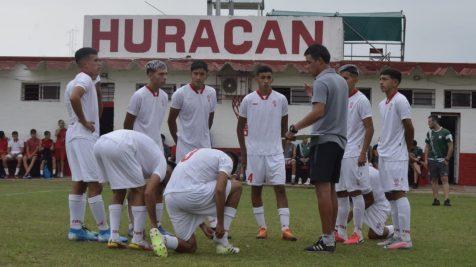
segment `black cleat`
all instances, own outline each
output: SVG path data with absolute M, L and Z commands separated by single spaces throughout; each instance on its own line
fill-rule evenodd
M 305 248 L 305 251 L 308 252 L 323 252 L 332 253 L 336 250 L 335 242 L 333 246 L 331 246 L 325 245 L 323 240 L 322 237 L 312 245 Z
M 434 199 L 433 203 L 431 204 L 434 206 L 440 206 L 440 201 L 438 199 Z
M 446 199 L 444 202 L 444 206 L 452 206 L 449 199 Z

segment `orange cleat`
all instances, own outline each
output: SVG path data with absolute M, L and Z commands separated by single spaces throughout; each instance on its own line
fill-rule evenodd
M 267 229 L 263 227 L 261 227 L 258 232 L 258 235 L 255 237 L 258 239 L 267 239 Z
M 356 245 L 364 242 L 364 239 L 358 234 L 354 232 L 351 237 L 344 242 L 344 244 L 349 245 Z
M 297 238 L 295 237 L 290 229 L 291 228 L 288 228 L 283 231 L 282 230 L 282 234 L 281 238 L 284 240 L 293 241 L 297 241 Z

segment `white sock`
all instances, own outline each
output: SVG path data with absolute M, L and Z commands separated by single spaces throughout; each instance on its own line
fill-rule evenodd
M 164 205 L 163 203 L 156 203 L 155 210 L 156 208 L 156 215 L 157 223 L 157 227 L 160 227 L 161 223 L 161 218 L 163 213 Z
M 403 197 L 395 201 L 398 208 L 398 218 L 401 236 L 402 240 L 405 241 L 409 241 L 411 240 L 410 235 L 410 221 L 411 211 L 410 204 L 407 197 Z
M 119 239 L 120 219 L 121 219 L 122 209 L 122 205 L 120 204 L 113 204 L 109 205 L 110 226 L 111 235 L 110 233 L 110 240 L 114 240 L 115 241 Z
M 17 167 L 15 171 L 15 175 L 18 175 L 19 174 L 19 170 L 21 170 Z
M 335 245 L 335 239 L 333 234 L 328 235 L 324 234 L 323 233 L 322 237 L 324 244 L 328 246 L 332 246 Z
M 168 235 L 163 235 L 163 239 L 168 250 L 169 249 L 176 250 L 179 242 L 177 237 Z
M 388 233 L 387 237 L 392 236 L 393 233 L 394 235 L 394 226 L 392 225 L 386 225 L 388 226 L 384 226 L 388 229 Z
M 100 231 L 108 230 L 108 223 L 107 223 L 105 210 L 104 203 L 102 196 L 103 195 L 97 195 L 88 199 L 89 205 L 95 219 L 96 223 Z
M 9 169 L 8 168 L 4 168 L 4 171 L 7 176 L 9 175 Z
M 264 214 L 264 206 L 260 206 L 262 207 L 253 207 L 253 211 L 256 221 L 260 228 L 266 228 L 266 226 Z
M 43 176 L 43 170 L 40 170 L 40 176 Z
M 338 233 L 342 238 L 347 239 L 347 233 L 346 229 L 349 211 L 350 209 L 350 202 L 348 197 L 339 197 L 338 199 L 337 197 L 338 205 L 338 212 L 336 222 L 336 229 Z
M 290 213 L 289 208 L 279 208 L 278 210 L 279 218 L 280 216 L 281 230 L 283 231 L 289 228 L 290 218 Z
M 207 215 L 207 219 L 209 223 L 209 227 L 214 228 L 216 228 L 217 223 L 217 219 L 216 217 L 208 216 Z
M 69 194 L 69 200 L 70 220 L 70 228 L 75 229 L 81 229 L 82 227 L 81 209 L 82 199 L 83 195 L 79 195 Z
M 295 180 L 296 175 L 291 175 L 291 179 L 293 183 Z
M 146 210 L 146 206 L 131 206 L 132 211 L 134 219 L 134 228 L 132 242 L 135 243 L 140 243 L 142 240 L 143 242 L 145 224 L 147 212 Z
M 362 195 L 357 195 L 359 196 L 352 197 L 353 205 L 353 210 L 354 228 L 354 232 L 358 234 L 362 237 L 362 233 L 361 233 L 365 208 L 365 203 L 364 199 Z
M 228 234 L 231 223 L 235 217 L 236 215 L 237 210 L 235 208 L 229 207 L 226 206 L 224 212 L 224 220 L 223 224 L 224 224 L 225 233 L 223 237 L 219 239 L 215 235 L 214 240 L 215 242 L 220 244 L 224 246 L 228 246 L 229 245 L 228 238 Z
M 391 206 L 391 211 L 392 221 L 394 228 L 394 233 L 395 237 L 400 237 L 400 229 L 398 217 L 398 208 L 396 202 L 397 201 L 389 201 Z

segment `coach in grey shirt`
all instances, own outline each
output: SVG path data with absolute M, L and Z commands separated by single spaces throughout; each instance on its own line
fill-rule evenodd
M 337 198 L 334 185 L 339 181 L 341 162 L 346 144 L 348 92 L 348 86 L 345 80 L 330 67 L 330 55 L 326 47 L 318 44 L 312 44 L 305 52 L 308 72 L 316 78 L 313 84 L 312 93 L 312 111 L 301 120 L 289 128 L 286 137 L 292 139 L 299 130 L 312 125 L 311 134 L 316 135 L 311 138 L 310 159 L 310 180 L 315 185 L 323 235 L 313 244 L 305 249 L 310 252 L 335 252 L 335 241 L 333 233 L 337 214 Z M 311 91 L 310 87 L 306 84 L 306 90 Z

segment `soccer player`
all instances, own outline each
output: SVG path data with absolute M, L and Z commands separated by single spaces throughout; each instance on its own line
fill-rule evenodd
M 191 82 L 178 89 L 172 96 L 171 106 L 168 119 L 168 126 L 173 139 L 176 144 L 176 163 L 180 162 L 184 155 L 196 148 L 211 148 L 210 129 L 213 123 L 214 113 L 217 101 L 215 88 L 205 85 L 208 73 L 208 66 L 204 61 L 198 60 L 192 63 L 191 68 Z M 177 117 L 179 118 L 180 124 L 180 128 L 177 132 Z
M 25 173 L 23 177 L 23 179 L 27 179 L 31 178 L 31 176 L 30 172 L 34 165 L 38 157 L 38 153 L 40 146 L 41 139 L 37 138 L 37 133 L 35 129 L 31 129 L 30 134 L 31 138 L 27 140 L 25 144 L 26 146 L 25 156 L 23 158 L 23 164 L 25 169 Z
M 124 129 L 129 129 L 144 133 L 155 141 L 163 154 L 163 144 L 161 136 L 161 129 L 163 120 L 167 111 L 168 99 L 168 95 L 160 87 L 166 84 L 167 72 L 167 67 L 164 62 L 157 60 L 152 60 L 147 63 L 145 67 L 149 80 L 148 84 L 137 90 L 133 95 L 130 101 L 124 123 Z M 162 192 L 157 192 L 157 198 L 156 211 L 159 231 L 163 234 L 167 234 L 160 222 L 163 211 L 163 197 Z M 132 225 L 128 226 L 131 230 Z
M 240 105 L 239 115 L 237 129 L 237 134 L 241 150 L 242 160 L 242 165 L 246 167 L 246 175 L 248 183 L 252 186 L 251 199 L 254 216 L 259 227 L 257 239 L 267 239 L 267 226 L 265 221 L 262 194 L 263 184 L 267 183 L 273 185 L 281 224 L 282 239 L 287 240 L 296 241 L 297 239 L 292 233 L 289 227 L 290 219 L 290 213 L 284 184 L 286 179 L 285 164 L 283 150 L 283 143 L 282 138 L 286 132 L 288 121 L 288 103 L 285 96 L 271 89 L 272 79 L 272 69 L 267 66 L 261 66 L 257 68 L 255 75 L 255 80 L 258 84 L 259 88 L 255 91 L 245 96 Z M 248 135 L 245 140 L 244 132 L 244 128 L 247 123 L 248 127 Z
M 68 235 L 69 240 L 97 240 L 101 242 L 106 242 L 109 240 L 110 232 L 105 213 L 104 203 L 101 194 L 102 190 L 102 186 L 99 182 L 99 173 L 93 152 L 93 147 L 99 136 L 100 97 L 100 93 L 95 84 L 95 80 L 98 76 L 100 71 L 100 62 L 96 49 L 85 47 L 76 51 L 75 58 L 77 64 L 81 71 L 68 85 L 65 94 L 65 100 L 70 119 L 70 125 L 66 134 L 66 151 L 72 175 L 72 190 L 69 196 L 70 222 L 70 229 Z M 98 236 L 95 235 L 83 228 L 85 209 L 85 200 L 82 195 L 88 190 L 88 202 L 99 230 Z
M 5 163 L 6 165 L 6 160 L 10 159 L 17 160 L 17 163 L 14 175 L 16 179 L 20 177 L 18 177 L 19 173 L 21 164 L 23 156 L 22 153 L 24 147 L 24 143 L 19 139 L 19 136 L 17 131 L 13 131 L 12 134 L 12 138 L 8 143 L 8 154 L 6 158 Z M 8 168 L 6 168 L 5 171 L 7 176 L 9 175 Z
M 338 210 L 336 222 L 336 241 L 349 245 L 363 243 L 362 229 L 365 207 L 365 201 L 362 192 L 370 190 L 369 177 L 369 168 L 367 160 L 367 154 L 374 131 L 373 126 L 371 105 L 367 97 L 356 88 L 359 75 L 359 69 L 354 65 L 349 64 L 343 66 L 339 69 L 339 73 L 347 82 L 349 88 L 348 99 L 347 122 L 347 141 L 341 165 L 340 178 L 339 182 L 335 185 L 337 196 L 338 206 Z M 346 230 L 347 218 L 350 209 L 349 196 L 352 198 L 353 207 L 354 229 L 352 236 L 348 239 Z
M 448 165 L 453 153 L 453 138 L 451 133 L 440 125 L 438 117 L 435 115 L 428 116 L 428 123 L 430 130 L 426 135 L 425 144 L 425 165 L 429 168 L 434 200 L 432 205 L 439 206 L 440 202 L 438 198 L 438 180 L 441 179 L 443 186 L 443 190 L 445 199 L 444 204 L 446 206 L 451 206 L 449 198 L 448 169 Z
M 156 192 L 159 191 L 166 176 L 167 164 L 163 152 L 155 141 L 146 135 L 137 131 L 127 130 L 116 130 L 100 137 L 94 146 L 94 155 L 100 170 L 103 183 L 108 181 L 113 192 L 112 201 L 109 207 L 110 223 L 110 236 L 107 247 L 112 248 L 125 248 L 126 244 L 121 239 L 119 235 L 120 223 L 123 203 L 128 189 L 129 191 L 129 204 L 133 213 L 134 227 L 132 240 L 128 247 L 133 249 L 144 250 L 152 250 L 151 246 L 144 238 L 145 223 L 148 211 L 152 224 L 152 228 L 157 228 L 156 205 Z M 145 177 L 149 178 L 146 185 Z
M 337 212 L 337 198 L 334 185 L 339 182 L 341 162 L 346 144 L 347 128 L 348 96 L 349 92 L 347 83 L 330 65 L 330 54 L 326 47 L 318 44 L 312 44 L 304 53 L 309 73 L 316 77 L 312 89 L 312 111 L 305 116 L 302 120 L 291 126 L 286 134 L 286 138 L 292 138 L 299 130 L 312 125 L 311 134 L 316 136 L 311 137 L 310 160 L 310 178 L 315 187 L 322 228 L 322 236 L 312 245 L 305 249 L 309 252 L 334 252 L 336 248 L 334 234 Z M 306 84 L 306 90 L 311 91 L 311 87 Z
M 401 74 L 398 70 L 390 69 L 385 69 L 380 74 L 380 87 L 387 97 L 379 103 L 379 108 L 381 115 L 381 120 L 382 126 L 380 139 L 378 144 L 379 164 L 380 177 L 385 194 L 390 203 L 393 224 L 395 228 L 395 232 L 394 236 L 379 244 L 388 249 L 407 249 L 412 248 L 412 243 L 410 235 L 410 204 L 406 195 L 409 189 L 408 182 L 409 150 L 411 151 L 414 138 L 414 130 L 411 119 L 411 107 L 406 97 L 398 92 L 398 87 L 401 81 Z
M 164 192 L 165 203 L 177 237 L 157 236 L 158 230 L 151 234 L 152 243 L 159 247 L 163 246 L 181 253 L 192 253 L 196 251 L 197 245 L 194 233 L 198 225 L 202 229 L 206 236 L 213 239 L 217 245 L 215 250 L 219 254 L 237 254 L 240 250 L 229 243 L 228 234 L 232 220 L 236 217 L 236 211 L 242 192 L 241 181 L 227 179 L 236 171 L 237 162 L 232 160 L 227 154 L 219 150 L 206 148 L 192 150 L 176 166 Z M 217 223 L 214 233 L 204 222 L 207 216 L 217 217 Z

